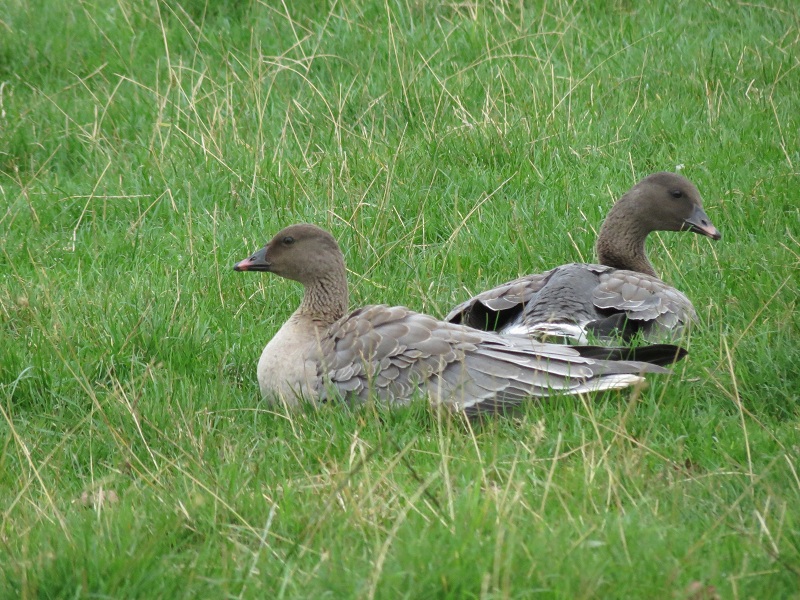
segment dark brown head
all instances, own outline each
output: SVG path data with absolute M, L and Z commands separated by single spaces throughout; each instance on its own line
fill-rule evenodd
M 333 276 L 346 276 L 343 255 L 336 241 L 330 233 L 312 224 L 296 224 L 287 227 L 277 233 L 269 243 L 250 257 L 239 262 L 233 268 L 237 271 L 257 271 L 270 272 L 285 278 L 299 282 L 305 286 L 310 286 L 322 280 L 329 280 Z
M 601 264 L 620 269 L 627 269 L 657 276 L 655 271 L 646 254 L 645 243 L 647 236 L 654 231 L 691 231 L 718 241 L 721 236 L 704 211 L 700 194 L 696 187 L 683 176 L 667 172 L 659 172 L 644 178 L 619 199 L 609 212 L 601 227 L 596 246 L 598 259 Z
M 612 209 L 612 213 L 620 213 L 625 219 L 638 223 L 640 228 L 647 231 L 677 231 L 688 230 L 719 241 L 721 234 L 711 222 L 703 208 L 701 195 L 698 190 L 688 179 L 675 173 L 659 172 L 642 179 L 618 201 Z

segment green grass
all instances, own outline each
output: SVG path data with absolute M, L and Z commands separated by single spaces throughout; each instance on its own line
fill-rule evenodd
M 1 597 L 479 598 L 800 598 L 800 324 L 797 293 L 800 262 L 800 27 L 793 2 L 451 2 L 296 2 L 11 0 L 0 5 L 0 569 Z M 259 351 L 298 303 L 299 288 L 273 278 L 234 273 L 230 268 L 286 224 L 306 220 L 332 229 L 346 251 L 354 303 L 395 302 L 441 316 L 471 292 L 565 262 L 591 259 L 596 230 L 613 201 L 642 175 L 679 166 L 702 190 L 708 214 L 725 235 L 719 244 L 687 234 L 660 234 L 649 242 L 657 270 L 692 298 L 701 316 L 686 361 L 643 391 L 531 404 L 520 417 L 470 426 L 419 404 L 400 410 L 331 406 L 288 413 L 260 401 L 254 372 Z M 86 506 L 100 490 L 115 492 L 119 501 Z

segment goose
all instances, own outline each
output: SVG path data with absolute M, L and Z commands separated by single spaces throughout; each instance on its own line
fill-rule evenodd
M 675 362 L 686 354 L 684 349 L 668 344 L 630 349 L 568 346 L 540 343 L 523 336 L 503 336 L 436 319 L 401 306 L 370 305 L 348 312 L 348 288 L 344 258 L 337 241 L 328 231 L 303 222 L 282 229 L 261 249 L 233 266 L 236 271 L 268 272 L 301 283 L 305 291 L 300 305 L 267 344 L 258 362 L 257 377 L 262 396 L 268 401 L 296 405 L 302 400 L 320 404 L 338 397 L 355 404 L 371 399 L 391 406 L 402 405 L 421 395 L 428 395 L 432 404 L 472 416 L 485 412 L 500 412 L 520 404 L 527 398 L 625 388 L 643 381 L 642 374 L 670 372 L 660 365 Z
M 458 305 L 445 317 L 446 321 L 510 335 L 527 335 L 536 339 L 585 344 L 591 339 L 604 343 L 610 340 L 630 340 L 639 333 L 646 342 L 679 341 L 688 327 L 697 318 L 694 307 L 686 295 L 659 279 L 646 254 L 645 243 L 648 234 L 654 231 L 690 231 L 718 241 L 722 236 L 704 211 L 699 190 L 684 176 L 667 172 L 659 172 L 648 176 L 637 183 L 614 204 L 601 227 L 596 246 L 599 264 L 574 263 L 560 266 L 543 273 L 527 275 L 479 294 Z

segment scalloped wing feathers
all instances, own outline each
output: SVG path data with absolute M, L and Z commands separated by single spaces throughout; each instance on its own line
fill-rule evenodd
M 444 322 L 402 307 L 375 305 L 359 309 L 333 324 L 321 342 L 322 361 L 318 371 L 318 393 L 325 400 L 330 390 L 355 401 L 365 401 L 372 395 L 382 400 L 402 404 L 425 392 L 435 404 L 442 403 L 470 414 L 514 406 L 532 396 L 544 397 L 557 393 L 573 394 L 596 390 L 626 387 L 641 380 L 641 372 L 665 372 L 661 368 L 642 363 L 596 360 L 584 357 L 574 348 L 544 344 L 522 337 L 504 337 Z
M 696 313 L 690 301 L 684 294 L 655 277 L 641 273 L 593 264 L 570 264 L 543 273 L 526 276 L 484 292 L 461 304 L 447 315 L 446 320 L 506 334 L 531 335 L 538 338 L 566 337 L 585 344 L 590 333 L 602 339 L 612 339 L 621 333 L 626 338 L 640 331 L 648 341 L 678 340 L 691 322 L 696 320 Z

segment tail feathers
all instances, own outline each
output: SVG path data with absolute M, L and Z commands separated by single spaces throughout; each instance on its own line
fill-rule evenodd
M 677 362 L 687 355 L 687 350 L 679 346 L 671 344 L 655 344 L 632 348 L 620 347 L 580 346 L 573 346 L 582 356 L 594 359 L 631 361 L 648 363 L 661 366 L 673 364 Z
M 576 394 L 594 392 L 606 390 L 622 389 L 633 385 L 645 383 L 647 381 L 641 376 L 630 374 L 618 374 L 614 375 L 611 374 L 587 381 L 580 386 L 570 391 L 570 394 Z
M 586 344 L 588 341 L 585 328 L 577 324 L 565 323 L 555 323 L 546 322 L 542 323 L 538 323 L 532 326 L 522 323 L 513 323 L 498 331 L 504 335 L 512 335 L 529 336 L 539 341 L 553 343 L 563 343 Z

